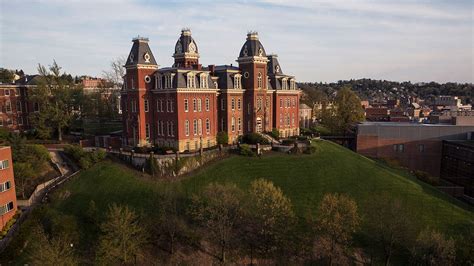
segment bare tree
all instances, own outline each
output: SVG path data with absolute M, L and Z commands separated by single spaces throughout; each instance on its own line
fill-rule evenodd
M 40 225 L 35 225 L 33 229 L 33 236 L 34 240 L 29 256 L 29 260 L 32 265 L 48 265 L 52 266 L 59 265 L 68 265 L 66 266 L 79 265 L 78 260 L 74 252 L 72 242 L 69 238 L 67 234 L 61 235 L 62 236 L 48 237 L 48 236 Z
M 416 261 L 422 265 L 454 265 L 455 260 L 456 256 L 455 243 L 453 239 L 446 239 L 444 235 L 438 231 L 426 229 L 419 234 L 414 247 L 412 250 L 412 254 Z
M 216 242 L 220 248 L 220 257 L 222 262 L 225 262 L 226 258 L 226 252 L 232 239 L 235 239 L 236 227 L 237 222 L 241 215 L 242 208 L 241 204 L 242 192 L 234 185 L 209 184 L 205 189 L 202 194 L 193 198 L 193 201 L 189 212 L 194 218 L 197 221 L 207 229 L 212 240 Z
M 383 248 L 385 256 L 385 265 L 390 265 L 390 260 L 394 252 L 406 242 L 411 228 L 409 218 L 406 214 L 406 211 L 399 200 L 391 198 L 387 195 L 383 195 L 374 198 L 373 200 L 374 204 L 368 212 L 368 227 L 371 233 L 377 241 L 379 247 Z
M 103 71 L 103 78 L 108 82 L 112 83 L 115 88 L 121 88 L 123 84 L 123 78 L 125 74 L 125 70 L 123 66 L 124 66 L 126 62 L 126 58 L 122 56 L 123 57 L 118 57 L 111 61 L 110 66 L 110 70 Z
M 132 210 L 126 206 L 123 206 L 112 204 L 109 208 L 106 221 L 101 225 L 102 235 L 99 240 L 98 257 L 100 263 L 107 264 L 130 264 L 134 262 L 136 263 L 136 258 L 141 255 L 143 246 L 146 242 L 146 232 L 140 223 L 138 215 Z
M 288 247 L 290 235 L 289 233 L 293 226 L 296 220 L 292 205 L 290 199 L 285 196 L 282 190 L 270 181 L 263 179 L 257 179 L 251 183 L 244 214 L 244 220 L 242 228 L 243 232 L 242 236 L 243 240 L 249 244 L 252 261 L 254 252 L 260 256 L 269 257 L 274 255 Z
M 350 246 L 353 234 L 355 233 L 359 226 L 360 220 L 357 210 L 357 205 L 355 201 L 347 196 L 338 194 L 326 194 L 323 199 L 319 207 L 316 228 L 319 234 L 316 239 L 315 248 L 315 257 L 327 259 L 329 265 L 338 264 L 346 264 L 348 255 L 347 254 L 348 249 Z

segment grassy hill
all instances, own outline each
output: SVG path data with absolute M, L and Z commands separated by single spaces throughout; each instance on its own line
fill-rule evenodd
M 245 189 L 255 178 L 265 178 L 275 182 L 291 200 L 298 215 L 302 217 L 310 212 L 317 216 L 317 207 L 325 193 L 335 192 L 348 194 L 355 199 L 363 217 L 372 206 L 374 196 L 382 193 L 401 200 L 408 208 L 405 214 L 422 226 L 429 226 L 452 236 L 463 234 L 469 227 L 473 226 L 474 216 L 473 209 L 452 199 L 433 188 L 416 180 L 405 171 L 391 169 L 377 162 L 359 155 L 330 142 L 320 141 L 315 144 L 319 150 L 313 155 L 290 155 L 279 153 L 269 153 L 262 158 L 235 156 L 216 162 L 191 175 L 176 181 L 153 180 L 123 165 L 109 161 L 102 162 L 83 172 L 53 195 L 50 208 L 60 213 L 76 216 L 84 237 L 83 242 L 87 245 L 87 239 L 94 237 L 87 224 L 81 222 L 87 210 L 90 200 L 94 200 L 99 210 L 105 210 L 110 203 L 115 202 L 129 205 L 146 214 L 153 212 L 157 192 L 167 186 L 178 185 L 189 195 L 198 191 L 211 182 L 232 182 Z M 370 244 L 370 233 L 363 228 L 358 237 L 359 244 Z

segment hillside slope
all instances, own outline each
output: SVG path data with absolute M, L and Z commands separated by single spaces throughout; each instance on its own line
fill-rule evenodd
M 358 205 L 360 214 L 364 218 L 373 205 L 375 196 L 385 193 L 389 197 L 399 199 L 406 208 L 405 215 L 418 224 L 419 228 L 429 227 L 436 229 L 456 238 L 466 232 L 473 225 L 474 213 L 470 207 L 454 200 L 433 188 L 416 180 L 404 171 L 391 169 L 330 142 L 318 141 L 313 144 L 319 149 L 314 155 L 290 155 L 279 153 L 268 153 L 261 158 L 234 156 L 214 163 L 189 176 L 177 181 L 151 180 L 140 173 L 113 161 L 104 161 L 81 173 L 53 195 L 51 204 L 46 206 L 46 215 L 55 214 L 76 216 L 81 234 L 81 249 L 87 250 L 97 237 L 97 231 L 91 226 L 86 217 L 90 201 L 94 200 L 98 210 L 106 210 L 108 205 L 113 202 L 129 205 L 138 212 L 148 216 L 154 213 L 159 202 L 157 194 L 168 186 L 180 186 L 188 196 L 198 191 L 211 182 L 227 183 L 232 182 L 245 189 L 255 178 L 267 178 L 280 187 L 291 200 L 299 217 L 305 217 L 309 214 L 317 217 L 317 207 L 324 194 L 334 192 L 347 194 L 354 198 Z M 372 237 L 364 225 L 356 238 L 357 246 L 373 246 Z M 8 252 L 11 256 L 18 251 L 15 247 L 21 247 L 29 235 L 28 226 L 23 226 L 25 239 L 18 239 Z M 104 219 L 105 213 L 101 211 L 99 221 Z

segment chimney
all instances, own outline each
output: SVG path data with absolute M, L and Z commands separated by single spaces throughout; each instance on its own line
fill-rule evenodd
M 215 65 L 208 65 L 208 68 L 212 75 L 213 73 L 214 75 L 215 69 Z

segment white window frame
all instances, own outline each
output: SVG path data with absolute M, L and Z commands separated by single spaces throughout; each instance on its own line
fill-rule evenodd
M 11 181 L 7 181 L 3 183 L 0 183 L 0 193 L 3 192 L 10 190 L 12 186 L 11 185 Z
M 146 139 L 149 140 L 150 138 L 150 127 L 149 123 L 146 123 L 145 126 Z
M 188 99 L 184 99 L 184 111 L 187 112 L 189 111 L 189 103 Z
M 9 160 L 1 160 L 0 163 L 0 170 L 7 169 L 8 169 L 10 164 L 9 165 Z
M 144 112 L 149 112 L 149 102 L 146 98 L 144 101 Z
M 194 119 L 193 122 L 193 135 L 197 135 L 198 131 L 198 123 L 196 119 Z
M 189 124 L 189 120 L 185 120 L 185 136 L 189 136 L 189 132 L 190 134 L 189 129 L 190 131 Z

